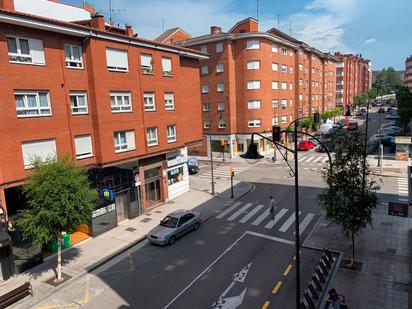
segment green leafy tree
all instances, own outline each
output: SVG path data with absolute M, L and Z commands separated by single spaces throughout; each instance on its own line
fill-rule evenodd
M 363 93 L 354 97 L 354 103 L 355 107 L 359 108 L 360 107 L 366 106 L 366 105 L 368 101 L 368 93 Z
M 334 137 L 332 141 L 336 149 L 331 166 L 328 170 L 323 170 L 323 178 L 327 185 L 327 187 L 324 192 L 318 195 L 318 201 L 325 214 L 326 219 L 335 224 L 341 227 L 343 236 L 352 242 L 352 266 L 355 258 L 355 239 L 367 225 L 372 225 L 372 211 L 378 206 L 378 198 L 376 193 L 380 188 L 376 180 L 370 176 L 369 167 L 364 155 L 363 135 L 359 133 L 355 133 L 351 134 L 345 131 L 339 131 Z
M 396 91 L 396 99 L 398 103 L 398 110 L 400 118 L 399 120 L 400 124 L 405 125 L 403 126 L 407 125 L 412 117 L 412 94 L 407 87 L 403 86 L 402 87 L 398 87 Z
M 56 240 L 58 244 L 57 265 L 57 281 L 62 281 L 61 270 L 62 270 L 61 259 L 62 232 L 72 233 L 77 229 L 78 225 L 88 223 L 90 219 L 94 204 L 98 197 L 97 191 L 90 188 L 88 179 L 85 170 L 77 166 L 67 158 L 62 159 L 52 158 L 44 162 L 35 159 L 33 172 L 29 175 L 27 183 L 23 187 L 23 191 L 28 201 L 28 208 L 21 212 L 21 217 L 16 223 L 21 230 L 24 238 L 32 240 L 36 244 L 43 245 Z
M 396 72 L 393 67 L 389 67 L 386 69 L 382 70 L 373 84 L 373 89 L 375 89 L 376 93 L 375 97 L 387 94 L 394 93 L 397 87 L 399 87 L 403 85 L 402 81 L 401 81 L 399 72 Z
M 314 123 L 314 121 L 312 117 L 307 117 L 309 118 L 306 118 L 300 121 L 300 125 L 301 127 L 306 129 L 307 130 L 308 130 L 313 127 Z

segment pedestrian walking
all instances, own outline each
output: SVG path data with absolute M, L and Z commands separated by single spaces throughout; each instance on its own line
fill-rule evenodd
M 273 196 L 270 196 L 270 202 L 269 206 L 270 208 L 270 212 L 271 220 L 274 220 L 274 213 L 276 206 L 276 202 Z
M 341 296 L 335 291 L 337 290 L 333 288 L 328 291 L 328 296 L 325 301 L 326 303 L 326 304 L 325 308 L 338 309 L 340 309 L 341 308 L 342 300 Z

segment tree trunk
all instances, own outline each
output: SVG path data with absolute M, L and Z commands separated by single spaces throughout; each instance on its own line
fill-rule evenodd
M 352 267 L 354 265 L 355 257 L 355 237 L 353 232 L 352 234 L 352 256 L 351 263 Z
M 62 267 L 61 252 L 62 238 L 61 234 L 59 234 L 57 240 L 58 244 L 57 257 L 57 280 L 58 282 L 62 280 Z

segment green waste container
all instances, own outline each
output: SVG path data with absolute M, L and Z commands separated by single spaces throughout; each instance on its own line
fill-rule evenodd
M 62 236 L 62 249 L 70 248 L 71 244 L 70 234 L 66 233 Z M 52 252 L 52 253 L 56 253 L 58 249 L 58 246 L 57 241 L 53 241 L 53 242 L 46 244 L 45 247 L 46 250 Z

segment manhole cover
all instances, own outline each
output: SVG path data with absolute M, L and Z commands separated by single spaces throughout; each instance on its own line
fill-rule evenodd
M 408 291 L 409 285 L 409 284 L 402 282 L 393 281 L 393 290 L 404 291 Z
M 386 226 L 391 226 L 394 224 L 391 222 L 387 222 L 383 221 L 382 223 L 381 221 L 381 225 Z
M 136 228 L 128 227 L 130 228 L 126 228 L 126 231 L 132 232 L 136 231 Z M 151 220 L 150 218 L 149 220 Z
M 397 250 L 393 248 L 386 248 L 386 250 L 385 251 L 390 254 L 396 254 L 396 252 Z
M 151 218 L 145 218 L 139 221 L 142 222 L 146 223 L 152 220 Z

